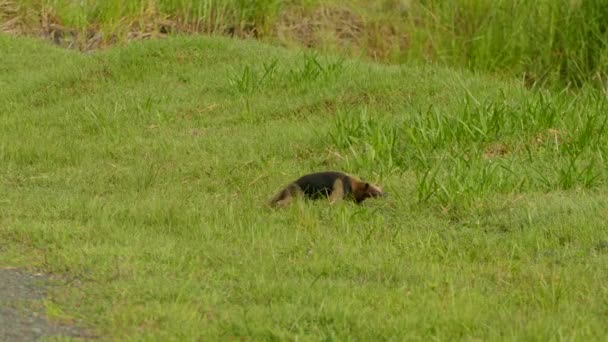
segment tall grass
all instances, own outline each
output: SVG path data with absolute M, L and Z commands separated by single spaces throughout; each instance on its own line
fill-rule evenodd
M 32 0 L 16 1 L 8 0 L 5 11 L 0 13 L 0 20 L 7 21 L 18 19 L 26 22 L 21 26 L 30 26 L 34 32 L 42 24 L 44 30 L 52 30 L 48 24 L 53 24 L 68 32 L 75 30 L 74 35 L 82 34 L 85 38 L 91 35 L 91 31 L 99 33 L 107 43 L 122 42 L 133 38 L 136 33 L 154 34 L 183 33 L 207 33 L 259 37 L 268 36 L 281 7 L 281 0 L 256 1 L 232 0 L 130 0 L 126 1 L 114 0 L 105 1 L 93 0 L 78 1 L 70 0 Z
M 591 84 L 606 90 L 608 81 L 608 2 L 601 0 L 545 0 L 527 1 L 505 0 L 419 0 L 335 1 L 303 0 L 288 1 L 280 0 L 251 1 L 237 0 L 85 0 L 32 0 L 16 1 L 8 0 L 0 15 L 0 23 L 5 22 L 4 29 L 12 32 L 22 30 L 37 33 L 42 22 L 43 31 L 54 37 L 57 29 L 52 23 L 60 25 L 67 31 L 74 29 L 71 45 L 87 48 L 169 33 L 207 33 L 266 39 L 281 43 L 297 43 L 323 50 L 344 51 L 354 55 L 364 55 L 383 62 L 400 63 L 413 59 L 437 62 L 449 65 L 518 76 L 529 86 L 579 87 L 583 84 Z M 22 27 L 33 26 L 29 31 Z M 86 40 L 96 40 L 94 45 Z
M 562 0 L 515 1 L 511 0 L 469 0 L 439 1 L 412 1 L 410 31 L 412 40 L 410 52 L 418 56 L 423 56 L 453 65 L 460 65 L 483 71 L 509 71 L 521 75 L 530 84 L 556 84 L 579 86 L 584 83 L 591 83 L 606 87 L 608 80 L 608 2 L 601 0 L 586 0 L 582 1 Z

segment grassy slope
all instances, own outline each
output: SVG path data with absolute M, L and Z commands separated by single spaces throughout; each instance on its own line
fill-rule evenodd
M 501 188 L 496 191 L 449 183 L 452 175 L 466 184 L 467 168 L 436 175 L 435 190 L 448 189 L 420 206 L 417 194 L 426 195 L 420 176 L 430 162 L 408 152 L 418 147 L 423 155 L 450 154 L 454 150 L 480 152 L 489 141 L 467 138 L 458 130 L 442 137 L 448 146 L 434 148 L 415 133 L 424 131 L 440 133 L 419 109 L 432 107 L 439 116 L 466 112 L 465 97 L 481 103 L 504 96 L 510 104 L 540 98 L 509 83 L 443 69 L 413 66 L 389 67 L 320 57 L 315 60 L 335 71 L 320 72 L 311 57 L 250 42 L 202 38 L 181 38 L 148 42 L 88 55 L 56 49 L 39 42 L 0 36 L 0 164 L 0 240 L 10 242 L 0 247 L 0 265 L 27 265 L 81 279 L 82 285 L 70 282 L 48 302 L 49 313 L 58 319 L 82 316 L 104 336 L 127 338 L 206 337 L 371 338 L 564 338 L 605 337 L 607 290 L 606 174 L 600 172 L 589 190 L 571 190 L 547 171 L 546 189 L 538 178 L 523 176 L 527 185 Z M 392 195 L 385 201 L 373 201 L 359 207 L 346 203 L 330 209 L 323 203 L 297 205 L 288 210 L 270 211 L 262 205 L 274 191 L 299 174 L 317 169 L 343 169 L 384 185 Z M 382 142 L 365 141 L 378 135 L 374 128 L 418 121 L 413 137 L 387 153 L 396 163 L 358 152 L 384 146 Z M 505 156 L 526 176 L 527 156 L 550 164 L 561 162 L 549 141 L 545 147 Z M 378 123 L 352 144 L 362 150 L 349 150 L 327 134 L 349 132 L 339 117 L 363 124 Z M 531 139 L 547 127 L 520 131 L 503 117 L 507 143 Z M 550 124 L 578 132 L 577 119 L 563 116 Z M 603 165 L 604 135 L 600 147 L 582 155 Z M 379 121 L 366 121 L 347 111 L 366 112 Z M 585 189 L 583 182 L 575 178 L 573 189 Z M 270 76 L 258 82 L 265 64 Z M 503 184 L 503 178 L 490 178 L 491 184 Z M 278 67 L 269 66 L 274 57 Z

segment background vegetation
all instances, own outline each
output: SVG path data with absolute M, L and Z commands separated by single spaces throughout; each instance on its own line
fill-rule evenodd
M 45 305 L 51 319 L 67 322 L 81 320 L 102 338 L 125 340 L 158 339 L 364 339 L 464 339 L 605 340 L 608 250 L 606 93 L 604 88 L 605 30 L 590 18 L 601 14 L 601 2 L 537 2 L 496 1 L 490 9 L 483 1 L 425 2 L 264 2 L 216 1 L 77 2 L 33 1 L 2 3 L 3 29 L 18 35 L 43 35 L 59 45 L 81 49 L 63 49 L 33 38 L 0 34 L 0 266 L 28 267 L 62 276 Z M 337 168 L 384 186 L 390 197 L 357 205 L 300 202 L 285 210 L 269 210 L 264 203 L 281 187 L 305 172 Z M 215 37 L 172 37 L 172 33 L 199 32 L 257 38 L 266 42 Z M 580 25 L 562 25 L 564 20 L 582 20 Z M 554 90 L 576 84 L 577 91 Z M 362 51 L 370 58 L 351 59 Z
M 519 76 L 527 85 L 580 86 L 588 82 L 606 90 L 608 79 L 608 2 L 601 0 L 538 0 L 534 1 L 494 0 L 417 1 L 413 0 L 342 1 L 338 0 L 274 0 L 254 1 L 232 0 L 111 0 L 107 1 L 87 0 L 1 0 L 0 20 L 4 31 L 45 35 L 60 44 L 88 49 L 127 41 L 172 33 L 207 33 L 253 37 L 289 45 L 307 46 L 326 51 L 345 51 L 353 55 L 363 55 L 378 61 L 398 63 L 414 59 L 437 62 L 447 65 Z

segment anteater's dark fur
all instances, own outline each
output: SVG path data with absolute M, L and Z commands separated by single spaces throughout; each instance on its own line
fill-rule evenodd
M 368 198 L 380 197 L 385 195 L 381 188 L 358 179 L 354 177 L 341 172 L 331 171 L 327 171 L 304 175 L 288 185 L 273 197 L 270 203 L 271 207 L 288 205 L 294 197 L 301 196 L 310 199 L 328 198 L 331 204 L 340 199 L 346 199 L 351 200 L 359 204 Z

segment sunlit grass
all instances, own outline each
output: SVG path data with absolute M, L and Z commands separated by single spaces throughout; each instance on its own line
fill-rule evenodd
M 277 48 L 254 42 L 214 38 L 180 38 L 134 43 L 129 46 L 88 54 L 54 48 L 41 42 L 0 36 L 0 57 L 3 62 L 0 83 L 0 266 L 27 266 L 56 274 L 61 284 L 50 293 L 48 311 L 81 319 L 109 340 L 332 339 L 342 340 L 427 339 L 605 339 L 607 232 L 604 100 L 595 89 L 576 95 L 527 91 L 515 83 L 443 68 L 409 64 L 396 67 Z M 277 189 L 306 172 L 329 169 L 343 170 L 383 186 L 389 195 L 386 199 L 365 201 L 364 205 L 299 202 L 286 210 L 270 210 L 264 205 Z

